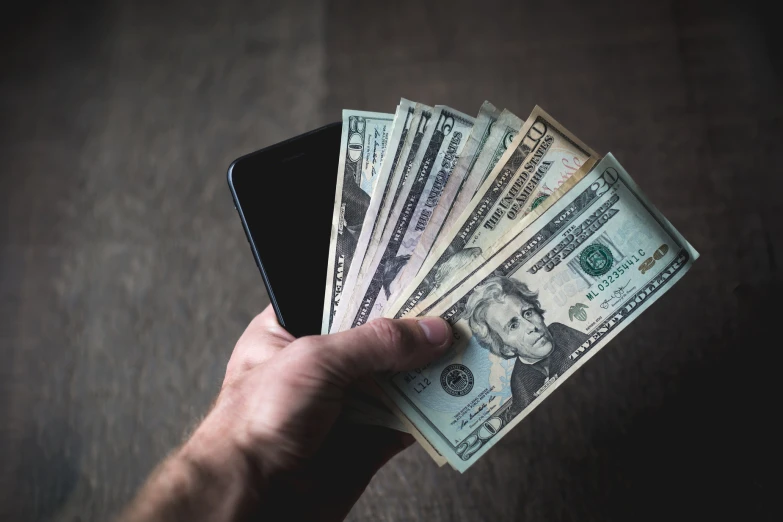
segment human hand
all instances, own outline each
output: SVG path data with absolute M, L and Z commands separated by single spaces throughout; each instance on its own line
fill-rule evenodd
M 364 326 L 336 334 L 295 339 L 279 325 L 271 306 L 253 320 L 235 346 L 216 405 L 191 438 L 170 460 L 180 462 L 180 469 L 195 469 L 196 479 L 184 471 L 167 475 L 182 476 L 189 487 L 187 510 L 189 520 L 277 519 L 342 520 L 380 467 L 413 441 L 409 435 L 378 427 L 337 422 L 344 399 L 351 385 L 376 373 L 417 368 L 442 355 L 452 342 L 451 328 L 440 318 L 371 321 Z M 145 520 L 156 519 L 149 497 L 145 499 L 148 509 L 137 512 Z M 128 514 L 142 505 L 144 489 Z M 144 490 L 167 470 L 165 464 Z M 163 518 L 171 519 L 177 512 L 167 509 Z M 160 498 L 159 491 L 145 495 Z M 142 520 L 125 515 L 125 520 Z

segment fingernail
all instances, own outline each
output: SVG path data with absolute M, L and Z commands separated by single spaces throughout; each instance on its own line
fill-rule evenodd
M 446 321 L 438 317 L 430 317 L 417 320 L 425 336 L 430 343 L 436 345 L 443 345 L 451 336 L 450 329 Z

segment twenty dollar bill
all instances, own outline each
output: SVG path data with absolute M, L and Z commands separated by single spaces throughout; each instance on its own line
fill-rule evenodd
M 456 469 L 464 472 L 582 365 L 682 277 L 699 254 L 650 203 L 612 155 L 607 155 L 595 168 L 427 314 L 441 316 L 453 325 L 455 341 L 447 356 L 416 371 L 400 372 L 377 380 L 390 399 L 427 440 Z

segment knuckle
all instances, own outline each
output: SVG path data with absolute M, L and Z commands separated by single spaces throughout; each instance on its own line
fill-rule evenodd
M 290 368 L 296 370 L 289 375 L 294 376 L 300 381 L 312 379 L 316 376 L 333 375 L 339 372 L 345 362 L 342 352 L 322 341 L 322 336 L 311 336 L 297 339 L 289 348 L 287 352 L 288 357 L 286 361 Z
M 411 349 L 411 344 L 408 338 L 407 332 L 403 326 L 398 322 L 387 318 L 378 318 L 369 323 L 373 329 L 376 336 L 381 342 L 384 348 L 390 351 L 398 351 Z
M 315 367 L 332 367 L 335 363 L 335 359 L 339 357 L 339 352 L 328 348 L 322 341 L 322 336 L 309 336 L 297 339 L 291 346 L 293 350 L 287 351 L 297 365 L 309 365 Z
M 223 387 L 225 387 L 236 380 L 241 376 L 251 370 L 254 366 L 252 360 L 246 356 L 234 353 L 227 363 L 224 378 Z
M 266 317 L 265 311 L 260 313 L 256 314 L 250 322 L 249 325 L 251 327 L 259 327 L 263 325 L 265 321 Z
M 319 348 L 318 336 L 308 336 L 297 339 L 291 346 L 296 346 L 298 350 L 308 354 L 315 353 L 317 354 L 320 351 Z
M 236 374 L 241 373 L 249 367 L 248 359 L 245 353 L 241 349 L 240 343 L 237 343 L 237 345 L 232 353 L 226 366 L 226 374 Z

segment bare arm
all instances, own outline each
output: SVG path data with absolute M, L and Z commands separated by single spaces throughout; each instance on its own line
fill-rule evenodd
M 443 354 L 452 341 L 450 328 L 442 319 L 404 320 L 377 320 L 349 331 L 331 335 L 295 339 L 278 325 L 271 307 L 254 320 L 238 342 L 228 366 L 224 383 L 216 405 L 190 439 L 159 466 L 120 518 L 120 522 L 157 521 L 225 521 L 277 519 L 342 520 L 376 472 L 386 461 L 413 441 L 408 435 L 377 427 L 353 426 L 346 429 L 337 422 L 347 386 L 377 372 L 416 368 Z

